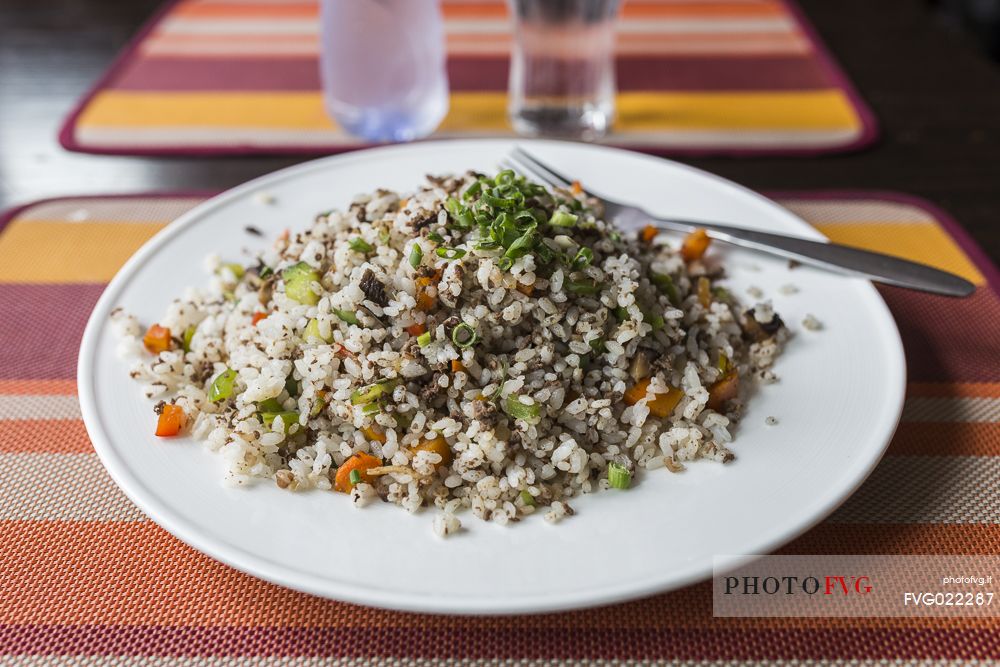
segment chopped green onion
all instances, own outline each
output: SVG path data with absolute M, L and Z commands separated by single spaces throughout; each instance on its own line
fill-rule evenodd
M 500 270 L 503 271 L 509 270 L 513 264 L 513 260 L 509 257 L 505 256 L 501 257 L 497 260 L 497 265 Z
M 570 213 L 565 212 L 560 210 L 556 210 L 548 221 L 550 225 L 560 227 L 571 227 L 577 222 L 578 216 Z
M 312 284 L 319 281 L 321 277 L 319 271 L 305 262 L 300 262 L 283 270 L 282 277 L 285 283 L 286 296 L 296 302 L 308 305 L 316 305 L 321 297 L 313 291 Z
M 605 354 L 606 350 L 603 339 L 598 338 L 590 341 L 589 344 L 592 350 L 597 354 Z
M 308 322 L 303 334 L 303 339 L 307 341 L 311 339 L 317 339 L 329 344 L 333 339 L 332 334 L 328 337 L 322 336 L 320 330 L 318 319 L 313 318 Z
M 349 479 L 351 485 L 355 485 L 361 482 L 362 477 L 360 471 L 356 469 L 350 470 Z
M 346 323 L 356 325 L 360 325 L 360 321 L 355 312 L 346 310 L 333 310 L 337 317 Z
M 192 340 L 194 335 L 196 331 L 196 325 L 189 325 L 185 330 L 183 334 L 182 343 L 182 348 L 185 353 L 190 352 Z
M 359 237 L 350 238 L 349 245 L 353 251 L 363 253 L 368 253 L 374 250 L 373 246 Z
M 400 381 L 392 378 L 392 380 L 385 380 L 354 391 L 351 395 L 351 403 L 354 405 L 367 405 L 381 398 L 387 391 L 391 391 Z
M 430 232 L 427 236 L 428 239 L 436 243 L 444 243 L 444 237 L 436 232 Z
M 281 412 L 283 408 L 282 404 L 275 398 L 270 398 L 257 403 L 258 410 L 263 413 L 263 412 L 274 413 Z
M 525 505 L 531 506 L 535 506 L 536 504 L 534 497 L 526 490 L 521 490 L 519 495 L 522 501 Z
M 602 284 L 591 281 L 575 281 L 571 280 L 566 282 L 566 289 L 574 294 L 593 295 L 598 295 L 603 288 Z
M 458 259 L 464 256 L 467 252 L 465 249 L 455 248 L 440 247 L 436 249 L 436 253 L 439 257 L 450 260 Z
M 365 416 L 376 414 L 382 411 L 382 407 L 380 402 L 376 401 L 362 406 L 362 414 L 367 415 Z
M 379 239 L 380 243 L 384 244 L 388 244 L 391 238 L 390 232 L 386 229 L 382 229 L 379 233 Z
M 632 479 L 631 473 L 623 466 L 615 462 L 608 463 L 608 478 L 610 486 L 617 489 L 629 489 Z
M 651 272 L 650 277 L 651 282 L 663 293 L 667 296 L 670 303 L 676 307 L 680 304 L 680 298 L 676 286 L 671 276 L 667 274 L 662 274 Z
M 581 247 L 572 261 L 571 266 L 572 270 L 580 270 L 590 265 L 593 260 L 593 251 L 589 248 L 585 247 Z
M 213 402 L 218 402 L 227 399 L 232 396 L 237 373 L 235 370 L 228 368 L 218 375 L 213 381 L 209 391 L 209 400 Z
M 432 335 L 430 331 L 420 334 L 417 338 L 417 343 L 419 347 L 424 347 L 430 344 L 432 340 Z
M 468 348 L 473 346 L 478 340 L 478 336 L 473 327 L 463 322 L 455 326 L 452 332 L 452 340 L 454 344 L 460 348 Z
M 265 266 L 259 271 L 259 277 L 262 279 L 266 279 L 274 274 L 274 270 L 271 267 Z
M 316 401 L 313 405 L 309 413 L 310 417 L 315 417 L 319 415 L 322 411 L 326 404 L 325 398 L 318 397 Z
M 623 307 L 619 306 L 614 309 L 614 315 L 619 322 L 623 322 L 630 319 L 630 317 L 627 309 Z
M 495 391 L 490 398 L 491 402 L 497 400 L 501 395 L 503 386 L 507 376 L 508 370 L 508 365 L 507 358 L 503 357 L 501 360 L 501 371 L 497 389 Z
M 491 239 L 482 239 L 475 242 L 473 246 L 475 250 L 489 250 L 494 249 L 500 247 L 500 243 Z
M 617 231 L 613 231 L 609 233 L 609 237 L 612 241 L 617 243 L 621 241 L 621 234 Z
M 299 384 L 290 373 L 286 378 L 284 385 L 285 391 L 291 396 L 296 396 L 299 391 Z
M 658 315 L 650 318 L 649 321 L 651 325 L 654 332 L 661 330 L 665 325 L 665 320 L 662 316 Z
M 422 249 L 419 244 L 414 244 L 411 249 L 409 257 L 409 263 L 411 267 L 415 269 L 419 267 L 423 257 Z
M 730 299 L 730 294 L 725 288 L 716 286 L 718 287 L 713 287 L 711 291 L 713 296 L 718 300 L 722 301 L 726 301 Z
M 537 244 L 537 234 L 532 227 L 522 235 L 515 240 L 507 249 L 505 256 L 512 259 L 516 259 L 525 255 Z
M 462 197 L 465 200 L 470 200 L 481 192 L 482 188 L 482 181 L 477 181 L 473 183 L 463 192 Z
M 299 417 L 299 413 L 294 411 L 282 411 L 278 412 L 265 412 L 261 414 L 262 419 L 265 425 L 271 426 L 276 418 L 280 417 L 282 422 L 284 432 L 288 433 L 292 426 L 298 424 Z
M 226 263 L 221 266 L 220 269 L 228 269 L 233 275 L 237 281 L 241 280 L 245 273 L 245 267 L 240 264 L 236 263 Z
M 451 218 L 459 229 L 470 229 L 475 225 L 475 221 L 469 208 L 454 198 L 449 198 L 445 203 L 445 208 Z
M 529 405 L 522 403 L 517 396 L 509 395 L 505 403 L 505 410 L 507 414 L 516 419 L 521 419 L 525 421 L 531 421 L 537 419 L 540 415 L 540 405 L 536 403 Z

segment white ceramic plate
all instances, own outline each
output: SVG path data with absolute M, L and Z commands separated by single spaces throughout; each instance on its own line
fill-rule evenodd
M 424 174 L 493 169 L 513 144 L 505 139 L 422 143 L 363 151 L 306 163 L 247 183 L 196 207 L 153 238 L 121 270 L 99 300 L 84 335 L 79 360 L 79 394 L 86 426 L 101 460 L 127 495 L 160 525 L 196 549 L 257 577 L 316 595 L 394 609 L 459 613 L 508 613 L 566 609 L 635 598 L 683 586 L 711 575 L 713 555 L 765 553 L 796 537 L 840 505 L 868 475 L 881 456 L 897 424 L 904 394 L 904 359 L 897 329 L 884 303 L 869 283 L 802 267 L 790 272 L 785 261 L 723 247 L 730 288 L 746 301 L 750 284 L 764 289 L 795 334 L 776 367 L 782 381 L 758 391 L 749 405 L 733 446 L 738 458 L 727 466 L 701 461 L 683 473 L 651 472 L 627 492 L 601 492 L 573 500 L 577 515 L 551 526 L 538 515 L 506 528 L 462 515 L 465 531 L 443 541 L 432 534 L 430 509 L 414 517 L 397 507 L 380 504 L 357 511 L 343 495 L 326 492 L 287 493 L 268 483 L 240 489 L 223 488 L 217 458 L 194 442 L 154 438 L 152 410 L 117 357 L 108 312 L 121 305 L 147 323 L 155 322 L 173 296 L 205 279 L 200 259 L 211 250 L 235 260 L 241 250 L 271 242 L 245 233 L 250 222 L 273 237 L 286 227 L 303 228 L 319 210 L 345 206 L 353 195 L 382 187 L 404 190 L 418 186 Z M 596 190 L 666 215 L 726 222 L 819 239 L 817 231 L 769 200 L 720 178 L 662 159 L 609 148 L 556 142 L 520 142 L 545 160 Z M 804 331 L 799 324 L 808 312 L 825 323 L 821 332 Z M 777 289 L 792 281 L 800 288 L 796 295 L 782 296 Z M 273 204 L 261 205 L 257 193 L 273 196 Z M 765 417 L 774 415 L 780 424 L 767 427 Z

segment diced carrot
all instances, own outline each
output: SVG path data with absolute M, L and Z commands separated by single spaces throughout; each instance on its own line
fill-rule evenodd
M 171 345 L 171 333 L 169 328 L 162 327 L 158 324 L 153 324 L 147 331 L 143 339 L 144 345 L 149 352 L 156 354 L 169 349 Z
M 659 418 L 665 418 L 671 414 L 685 393 L 681 389 L 670 388 L 668 392 L 656 394 L 654 399 L 646 404 L 650 411 L 650 413 Z
M 411 452 L 429 451 L 440 455 L 442 460 L 437 464 L 438 467 L 447 466 L 452 462 L 453 457 L 451 449 L 444 437 L 438 436 L 439 437 L 427 440 L 410 448 Z
M 647 225 L 640 231 L 640 240 L 643 242 L 648 244 L 653 242 L 660 232 L 658 228 L 652 225 Z
M 416 283 L 418 289 L 418 293 L 416 297 L 416 304 L 418 309 L 424 312 L 429 312 L 435 307 L 437 300 L 435 296 L 428 294 L 427 289 L 430 285 L 439 281 L 441 277 L 441 269 L 434 272 L 431 276 L 421 276 L 417 278 Z
M 335 347 L 335 356 L 342 358 L 353 358 L 354 356 L 347 348 L 342 345 L 338 344 Z
M 737 371 L 734 369 L 727 372 L 709 388 L 709 398 L 707 402 L 707 408 L 714 410 L 719 410 L 723 408 L 725 403 L 737 397 L 739 390 L 739 377 Z
M 361 477 L 361 481 L 368 483 L 373 482 L 373 477 L 367 473 L 368 469 L 382 466 L 382 460 L 366 453 L 356 453 L 345 461 L 338 469 L 335 476 L 334 489 L 340 492 L 349 493 L 354 485 L 350 480 L 351 472 L 357 470 Z
M 640 380 L 633 386 L 626 390 L 624 397 L 626 404 L 630 405 L 634 405 L 646 395 L 648 386 L 650 382 L 650 378 L 645 378 Z
M 456 359 L 451 361 L 451 370 L 453 373 L 462 372 L 467 372 L 467 370 L 463 363 L 459 360 Z
M 670 415 L 683 395 L 682 390 L 671 388 L 665 393 L 655 394 L 653 399 L 646 404 L 652 414 L 658 417 L 662 418 Z M 634 405 L 645 397 L 651 378 L 643 378 L 625 392 L 624 399 L 627 405 Z
M 376 441 L 382 443 L 386 443 L 386 436 L 381 427 L 375 424 L 374 424 L 360 428 L 362 432 L 369 441 Z
M 704 276 L 698 277 L 697 286 L 697 294 L 699 302 L 704 308 L 708 308 L 711 304 L 712 301 L 711 286 L 710 280 Z
M 680 252 L 685 261 L 690 262 L 701 258 L 712 241 L 704 229 L 698 228 L 689 234 L 685 239 L 682 245 Z
M 162 437 L 175 436 L 180 432 L 184 424 L 185 416 L 183 409 L 177 405 L 171 404 L 164 404 L 158 418 L 155 435 Z
M 583 192 L 583 188 L 578 180 L 574 180 L 571 185 L 571 190 L 572 194 L 577 195 L 581 194 Z
M 255 312 L 252 317 L 252 325 L 256 325 L 260 321 L 268 317 L 268 313 Z
M 425 325 L 421 323 L 416 323 L 405 328 L 405 331 L 411 336 L 415 337 L 420 335 L 424 333 L 426 329 Z
M 533 293 L 534 287 L 533 285 L 528 285 L 521 283 L 517 283 L 516 289 L 523 294 L 530 297 Z

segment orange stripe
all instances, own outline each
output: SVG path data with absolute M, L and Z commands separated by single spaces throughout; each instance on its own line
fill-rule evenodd
M 77 419 L 66 419 L 64 420 L 7 420 L 3 422 L 3 429 L 0 433 L 0 453 L 36 453 L 69 454 L 90 453 L 94 451 L 83 422 Z
M 922 383 L 910 382 L 907 387 L 907 396 L 916 397 L 940 397 L 971 398 L 975 397 L 988 398 L 995 398 L 1000 397 L 1000 383 Z
M 888 450 L 888 454 L 899 455 L 942 456 L 1000 456 L 1000 423 L 962 422 L 943 423 L 939 422 L 917 423 L 903 422 L 899 426 Z
M 77 380 L 58 380 L 30 379 L 28 380 L 0 380 L 0 395 L 76 395 Z
M 784 7 L 777 3 L 667 3 L 663 4 L 647 3 L 627 3 L 623 5 L 621 14 L 623 18 L 664 17 L 694 17 L 703 16 L 717 18 L 771 17 L 788 15 Z
M 317 2 L 272 4 L 256 3 L 239 3 L 211 4 L 191 3 L 182 3 L 170 11 L 170 17 L 196 18 L 216 19 L 221 18 L 273 18 L 277 19 L 286 18 L 317 18 L 319 13 L 319 6 Z
M 5 545 L 4 575 L 0 580 L 0 623 L 213 626 L 334 626 L 495 627 L 497 619 L 403 614 L 335 603 L 283 589 L 244 575 L 190 549 L 152 523 L 58 522 L 0 521 L 0 544 Z M 898 553 L 993 554 L 1000 550 L 1000 526 L 970 525 L 855 526 L 847 525 L 822 525 L 786 549 L 786 553 Z M 890 627 L 896 624 L 941 626 L 946 619 L 909 620 L 873 619 L 712 619 L 708 585 L 703 585 L 633 603 L 574 613 L 571 623 L 588 627 L 732 626 L 769 627 L 828 625 L 843 622 L 846 627 Z M 503 622 L 513 627 L 566 626 L 567 615 L 508 617 Z M 996 622 L 988 618 L 981 621 L 954 621 L 961 626 Z

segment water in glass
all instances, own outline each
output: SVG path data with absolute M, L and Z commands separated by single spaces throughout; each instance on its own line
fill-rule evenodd
M 610 128 L 614 115 L 615 81 L 614 64 L 615 22 L 619 4 L 618 0 L 508 0 L 514 24 L 514 33 L 509 86 L 508 113 L 514 129 L 521 134 L 593 139 L 604 135 Z
M 441 122 L 448 110 L 448 83 L 445 62 L 444 30 L 438 0 L 321 0 L 321 51 L 320 68 L 325 105 L 328 112 L 343 129 L 351 134 L 373 142 L 406 141 L 429 135 Z

